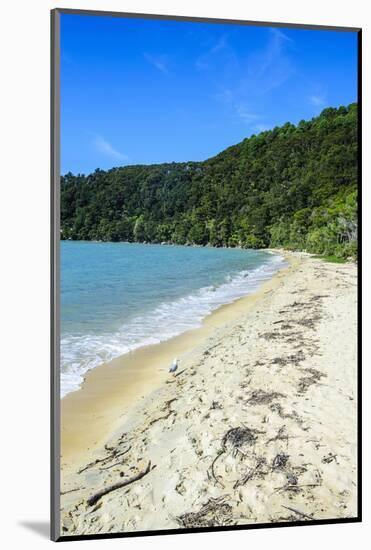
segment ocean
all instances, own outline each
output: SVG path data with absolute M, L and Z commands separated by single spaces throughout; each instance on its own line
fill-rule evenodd
M 139 347 L 164 341 L 187 330 L 200 326 L 203 319 L 218 307 L 253 292 L 266 280 L 285 265 L 282 257 L 262 251 L 233 249 L 120 243 L 61 241 L 61 396 L 76 390 L 81 386 L 85 373 L 90 369 Z

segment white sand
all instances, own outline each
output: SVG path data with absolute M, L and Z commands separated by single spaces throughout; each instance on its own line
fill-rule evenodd
M 176 376 L 168 375 L 167 381 L 116 422 L 117 431 L 107 439 L 105 448 L 101 446 L 87 454 L 83 463 L 64 474 L 61 499 L 62 535 L 170 529 L 174 528 L 352 517 L 357 515 L 357 476 L 356 467 L 357 445 L 357 385 L 356 266 L 352 264 L 330 264 L 303 254 L 292 254 L 293 266 L 276 276 L 276 284 L 269 287 L 242 313 L 214 331 L 190 353 L 183 356 Z M 140 480 L 103 496 L 94 506 L 87 505 L 87 499 L 102 488 L 129 479 L 145 469 L 150 460 L 152 469 Z M 76 472 L 91 462 L 95 462 L 81 473 Z

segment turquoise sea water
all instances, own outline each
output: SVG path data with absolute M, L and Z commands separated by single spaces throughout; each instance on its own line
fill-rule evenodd
M 283 258 L 262 251 L 134 244 L 61 241 L 61 391 L 62 395 L 78 389 L 87 370 L 115 357 L 141 346 L 160 342 L 201 324 L 202 319 L 222 304 L 229 303 L 244 295 L 251 293 L 283 266 Z

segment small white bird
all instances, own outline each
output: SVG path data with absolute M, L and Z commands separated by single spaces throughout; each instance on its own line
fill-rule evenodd
M 173 373 L 174 372 L 177 370 L 178 366 L 178 362 L 179 362 L 177 358 L 175 358 L 169 368 L 169 372 Z

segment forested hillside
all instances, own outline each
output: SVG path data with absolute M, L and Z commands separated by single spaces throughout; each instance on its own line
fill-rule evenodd
M 327 108 L 317 117 L 309 121 L 301 121 L 297 126 L 287 123 L 281 127 L 255 135 L 203 162 L 193 162 L 129 166 L 114 168 L 108 171 L 97 170 L 88 176 L 67 174 L 61 178 L 61 238 L 66 239 L 191 244 L 218 246 L 238 246 L 256 248 L 280 246 L 340 257 L 355 256 L 357 247 L 357 104 L 352 104 L 347 107 Z

